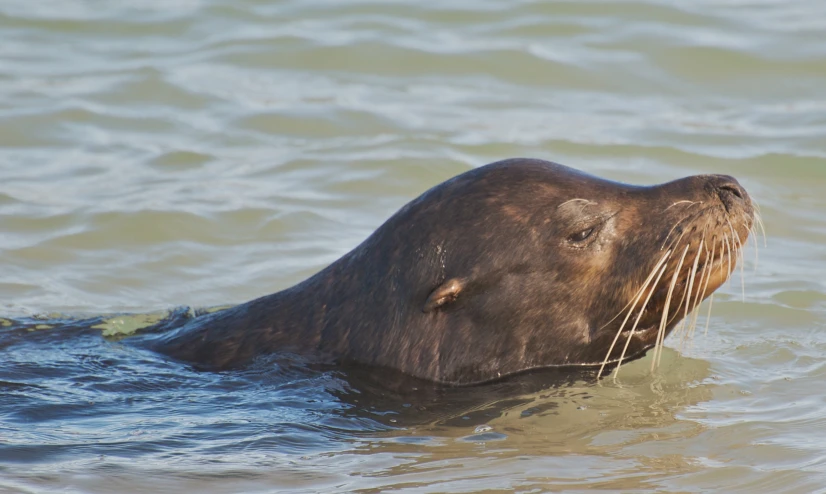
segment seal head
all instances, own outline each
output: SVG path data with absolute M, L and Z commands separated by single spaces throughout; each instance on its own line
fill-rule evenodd
M 416 377 L 452 384 L 477 383 L 536 368 L 611 364 L 638 357 L 661 342 L 674 326 L 727 279 L 755 221 L 750 197 L 734 178 L 723 175 L 694 176 L 655 186 L 635 186 L 601 179 L 555 163 L 528 159 L 510 159 L 468 171 L 433 188 L 400 209 L 359 246 L 317 274 L 292 288 L 195 320 L 152 341 L 151 347 L 179 358 L 221 369 L 242 364 L 265 352 L 293 352 L 329 361 L 350 362 L 394 368 Z

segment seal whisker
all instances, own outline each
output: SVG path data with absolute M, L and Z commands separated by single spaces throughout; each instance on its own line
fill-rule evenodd
M 684 309 L 685 330 L 683 334 L 681 334 L 680 349 L 682 350 L 684 344 L 690 331 L 690 324 L 688 320 L 689 311 L 693 310 L 693 304 L 692 295 L 695 279 L 700 258 L 699 251 L 699 246 L 698 248 L 698 252 L 694 259 L 692 266 L 688 274 L 688 284 L 686 292 L 686 303 Z
M 714 294 L 712 293 L 709 297 L 706 324 L 704 332 L 704 336 L 707 336 L 707 333 L 709 328 L 711 316 Z
M 690 352 L 693 348 L 693 339 L 697 317 L 696 307 L 692 307 L 687 317 L 686 326 L 680 345 L 680 350 Z
M 704 264 L 699 279 L 696 284 L 697 289 L 691 304 L 691 319 L 687 336 L 689 342 L 690 348 L 693 348 L 693 341 L 699 312 L 697 309 L 702 301 L 703 283 L 707 274 L 710 274 L 708 264 Z M 692 275 L 692 280 L 696 275 L 698 263 L 703 251 L 707 252 L 705 245 L 705 234 L 706 230 L 704 227 L 703 235 L 698 250 Z
M 740 268 L 741 287 L 742 295 L 742 301 L 745 302 L 745 247 L 739 237 L 737 238 L 738 248 L 738 253 Z
M 625 318 L 617 331 L 615 336 L 597 373 L 597 378 L 600 377 L 605 366 L 608 362 L 611 354 L 625 325 L 633 312 L 634 308 L 644 293 L 646 289 L 662 265 L 664 265 L 671 255 L 672 251 L 668 250 L 661 258 L 654 267 L 635 296 Z M 620 314 L 625 311 L 624 307 Z M 616 319 L 616 315 L 612 320 Z
M 684 222 L 691 221 L 695 217 L 691 215 L 677 221 L 672 227 L 669 231 L 664 240 L 661 246 L 660 250 L 663 250 L 668 242 L 674 230 Z M 671 243 L 671 247 L 672 246 L 676 245 L 685 233 L 685 230 L 683 230 L 678 238 Z
M 675 335 L 680 335 L 681 339 L 686 326 L 687 320 L 684 318 L 680 317 L 679 310 L 685 306 L 683 305 L 688 303 L 688 290 L 682 290 L 681 292 L 682 294 L 678 303 L 675 308 L 674 314 L 669 322 L 675 321 L 673 322 L 679 321 L 678 326 L 674 330 Z M 682 268 L 682 263 L 681 263 L 677 272 Z M 678 282 L 681 279 L 678 275 Z
M 764 247 L 767 247 L 766 233 L 761 214 L 759 212 L 759 206 L 753 214 L 753 219 L 750 231 L 751 231 L 754 244 L 754 271 L 757 272 L 758 262 L 758 251 L 759 251 L 757 238 L 758 234 L 758 226 L 762 233 Z
M 725 244 L 726 250 L 728 268 L 725 277 L 728 280 L 730 280 L 730 275 L 732 271 L 732 249 L 731 245 L 729 241 L 728 234 L 723 234 L 723 240 Z
M 660 250 L 664 249 L 675 229 L 684 223 L 693 221 L 705 214 L 709 210 L 714 208 L 711 207 L 706 207 L 689 215 L 677 220 L 669 231 L 664 240 L 661 246 Z M 675 245 L 679 240 L 685 233 L 683 230 L 679 238 L 670 245 Z M 697 203 L 702 204 L 702 200 Z
M 643 283 L 642 287 L 636 292 L 632 298 L 618 313 L 599 328 L 600 330 L 606 327 L 624 313 L 626 313 L 626 309 L 635 304 L 637 299 L 645 289 L 647 285 L 650 281 L 660 264 L 666 260 L 670 255 L 673 249 L 670 247 L 656 264 L 647 278 Z
M 655 280 L 651 286 L 651 290 L 648 291 L 648 294 L 638 313 L 637 317 L 630 331 L 624 347 L 619 358 L 618 363 L 613 376 L 616 379 L 629 345 L 635 331 L 641 319 L 647 305 L 656 288 L 657 285 L 662 275 L 667 270 L 667 262 L 661 268 Z
M 762 219 L 762 215 L 758 210 L 753 214 L 754 221 L 759 227 L 761 231 L 764 242 L 764 247 L 767 247 L 767 237 L 765 228 L 764 223 Z
M 693 341 L 700 310 L 699 309 L 702 304 L 704 294 L 706 293 L 713 270 L 713 262 L 705 262 L 704 266 L 697 289 L 697 293 L 693 309 L 692 332 L 691 337 Z M 704 249 L 706 261 L 709 261 L 710 253 L 704 244 Z
M 753 222 L 749 230 L 751 234 L 750 235 L 754 245 L 754 270 L 756 273 L 759 259 L 758 253 L 759 249 L 757 239 L 757 223 Z
M 756 214 L 762 214 L 762 210 L 758 200 L 754 197 L 750 197 L 752 203 L 753 211 Z
M 652 361 L 651 371 L 653 371 L 656 365 L 658 365 L 658 354 L 661 354 L 665 335 L 665 329 L 668 320 L 667 318 L 673 292 L 677 282 L 679 274 L 679 269 L 684 261 L 686 255 L 688 251 L 689 247 L 687 244 L 684 250 L 672 277 L 667 294 L 657 336 L 654 349 L 654 354 Z
M 730 220 L 727 219 L 727 222 L 734 238 L 736 244 L 738 256 L 737 257 L 738 261 L 741 262 L 741 268 L 742 266 L 742 261 L 744 261 L 744 253 L 746 245 L 740 237 Z
M 706 292 L 713 272 L 713 268 L 711 263 L 707 263 L 704 267 L 700 282 L 698 285 L 697 296 L 695 300 L 695 304 L 692 310 L 693 317 L 692 320 L 691 336 L 690 337 L 693 343 L 695 336 L 700 314 L 700 308 L 703 302 L 703 296 Z M 706 249 L 706 260 L 709 256 L 708 252 Z
M 745 285 L 744 266 L 743 245 L 730 221 L 727 218 L 727 222 L 732 235 L 732 243 L 735 250 L 735 254 L 736 262 L 739 262 L 740 268 L 740 273 L 742 296 L 742 301 L 745 302 Z
M 674 314 L 669 321 L 669 323 L 674 322 L 678 325 L 672 329 L 675 335 L 681 334 L 686 321 L 680 317 L 679 312 L 682 307 L 684 302 L 686 302 L 686 294 L 687 292 L 683 289 L 681 297 L 679 301 L 676 305 L 674 310 Z
M 764 247 L 768 246 L 767 245 L 766 240 L 766 233 L 764 225 L 762 218 L 762 214 L 761 209 L 759 203 L 755 198 L 751 197 L 751 201 L 753 209 L 752 213 L 753 221 L 753 226 L 757 226 L 761 230 L 764 242 Z M 756 236 L 757 233 L 757 229 L 752 230 Z
M 707 335 L 708 330 L 710 322 L 711 315 L 711 311 L 713 300 L 713 292 L 709 298 L 709 299 L 705 330 L 704 331 L 704 336 Z M 712 245 L 711 258 L 710 263 L 709 261 L 709 266 L 713 266 L 715 260 L 716 250 L 715 246 Z M 709 274 L 709 280 L 706 281 L 706 288 L 704 288 L 704 292 L 707 287 L 711 276 Z M 722 244 L 721 246 L 721 256 L 722 254 Z M 722 267 L 722 261 L 721 263 L 721 269 Z

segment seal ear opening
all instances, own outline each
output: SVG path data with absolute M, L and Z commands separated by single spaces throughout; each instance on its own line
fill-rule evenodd
M 422 309 L 423 312 L 428 313 L 433 311 L 442 306 L 455 301 L 465 284 L 464 280 L 457 278 L 452 278 L 444 282 L 433 290 L 428 297 Z

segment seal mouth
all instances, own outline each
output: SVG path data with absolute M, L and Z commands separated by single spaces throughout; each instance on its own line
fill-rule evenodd
M 597 374 L 599 378 L 607 364 L 616 362 L 615 376 L 624 360 L 632 360 L 654 347 L 653 370 L 661 361 L 663 341 L 682 319 L 685 339 L 693 337 L 699 313 L 699 305 L 729 279 L 739 261 L 741 268 L 744 245 L 750 234 L 755 238 L 758 226 L 765 233 L 759 213 L 752 205 L 750 198 L 738 195 L 740 202 L 737 208 L 728 203 L 703 209 L 678 221 L 668 234 L 662 248 L 664 252 L 628 305 L 604 327 L 625 314 Z M 618 356 L 614 350 L 621 337 L 625 341 Z M 710 318 L 706 317 L 706 332 Z M 712 303 L 708 304 L 709 316 Z M 673 233 L 675 238 L 668 242 Z

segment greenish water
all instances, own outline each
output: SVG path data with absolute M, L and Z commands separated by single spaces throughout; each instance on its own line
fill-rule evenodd
M 0 317 L 14 319 L 0 334 L 0 492 L 21 492 L 369 492 L 498 491 L 814 492 L 826 490 L 826 169 L 826 2 L 797 0 L 395 2 L 174 0 L 133 2 L 13 0 L 0 3 Z M 515 155 L 551 159 L 615 180 L 654 184 L 697 172 L 735 175 L 760 204 L 768 235 L 756 265 L 753 250 L 746 255 L 744 296 L 738 278 L 717 293 L 708 336 L 699 335 L 689 349 L 672 340 L 662 368 L 650 375 L 648 358 L 632 364 L 617 382 L 552 381 L 434 396 L 371 397 L 336 371 L 295 372 L 264 364 L 238 373 L 202 373 L 112 340 L 62 317 L 120 313 L 157 314 L 178 306 L 211 307 L 241 302 L 297 283 L 351 249 L 399 207 L 431 186 L 472 167 Z M 131 326 L 153 315 L 115 320 L 114 325 Z M 32 332 L 39 322 L 58 328 Z

